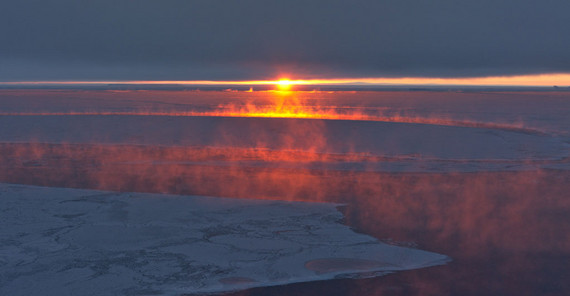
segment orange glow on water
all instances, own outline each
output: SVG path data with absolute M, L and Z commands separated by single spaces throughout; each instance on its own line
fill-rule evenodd
M 235 100 L 215 105 L 209 110 L 182 110 L 176 109 L 162 110 L 143 109 L 127 110 L 105 110 L 93 111 L 89 109 L 44 112 L 38 111 L 18 112 L 0 111 L 0 116 L 144 116 L 177 116 L 200 117 L 287 118 L 333 120 L 364 121 L 391 122 L 468 127 L 501 129 L 526 133 L 541 134 L 545 132 L 541 129 L 528 127 L 522 122 L 484 122 L 471 119 L 462 119 L 452 118 L 442 114 L 433 114 L 429 115 L 388 109 L 381 107 L 348 106 L 337 104 L 330 104 L 326 101 L 330 96 L 347 94 L 352 96 L 352 92 L 313 92 L 286 90 L 256 91 L 249 90 L 240 92 L 233 90 L 225 90 L 235 94 Z M 212 99 L 217 92 L 191 92 L 179 92 L 181 97 L 197 96 L 204 96 L 206 101 Z M 149 92 L 148 96 L 161 95 L 167 95 L 160 92 Z M 127 97 L 132 95 L 128 92 L 117 92 Z M 289 86 L 295 83 L 289 80 Z M 106 94 L 111 95 L 112 91 Z

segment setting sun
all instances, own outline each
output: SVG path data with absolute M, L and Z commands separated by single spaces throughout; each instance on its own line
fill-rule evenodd
M 282 79 L 278 81 L 277 82 L 277 86 L 279 90 L 287 90 L 291 89 L 292 83 L 293 82 L 288 79 Z

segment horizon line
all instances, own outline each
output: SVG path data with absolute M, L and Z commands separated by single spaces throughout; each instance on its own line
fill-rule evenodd
M 0 81 L 0 85 L 9 86 L 60 85 L 153 85 L 189 85 L 198 86 L 202 85 L 206 86 L 248 86 L 271 85 L 278 85 L 284 82 L 293 86 L 298 85 L 356 86 L 411 86 L 415 85 L 430 86 L 516 86 L 538 87 L 570 86 L 570 73 L 545 73 L 539 74 L 499 76 L 465 77 L 455 78 L 433 77 L 378 77 L 356 78 L 334 78 L 312 79 L 295 79 L 293 75 L 285 75 L 281 76 L 277 79 L 265 80 L 76 80 L 55 80 L 51 81 L 47 80 L 35 81 Z

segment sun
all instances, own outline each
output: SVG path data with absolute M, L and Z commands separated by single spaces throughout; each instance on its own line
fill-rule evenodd
M 276 82 L 276 83 L 279 90 L 290 90 L 293 83 L 291 80 L 287 79 L 281 79 Z

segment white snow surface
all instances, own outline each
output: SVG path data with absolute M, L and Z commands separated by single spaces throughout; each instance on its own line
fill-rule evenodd
M 372 237 L 357 233 L 338 221 L 343 217 L 334 204 L 232 199 L 212 197 L 163 195 L 159 194 L 127 193 L 0 184 L 0 295 L 175 295 L 229 291 L 255 287 L 346 277 L 379 275 L 385 273 L 444 264 L 450 259 L 446 256 L 424 251 L 385 244 Z

